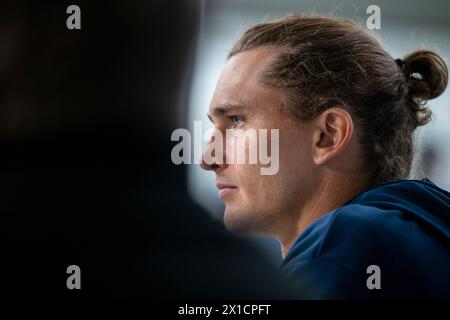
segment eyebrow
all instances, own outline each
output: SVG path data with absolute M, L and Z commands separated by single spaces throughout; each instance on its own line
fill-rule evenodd
M 208 111 L 207 115 L 211 122 L 215 123 L 214 122 L 212 118 L 214 117 L 218 117 L 230 114 L 241 112 L 244 110 L 248 109 L 248 107 L 243 105 L 224 104 L 226 105 L 221 105 L 214 108 L 213 109 L 211 115 Z

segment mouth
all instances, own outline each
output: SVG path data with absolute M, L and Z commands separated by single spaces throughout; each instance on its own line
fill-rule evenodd
M 235 192 L 237 191 L 237 186 L 236 186 L 229 184 L 218 182 L 216 182 L 216 185 L 219 190 L 219 198 L 223 200 L 224 200 Z

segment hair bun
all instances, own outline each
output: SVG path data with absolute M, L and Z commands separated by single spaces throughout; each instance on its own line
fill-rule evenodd
M 403 64 L 403 71 L 407 78 L 407 83 L 409 90 L 411 96 L 420 100 L 424 101 L 435 98 L 443 93 L 448 83 L 448 69 L 444 60 L 434 52 L 426 50 L 418 50 L 409 54 L 402 60 Z

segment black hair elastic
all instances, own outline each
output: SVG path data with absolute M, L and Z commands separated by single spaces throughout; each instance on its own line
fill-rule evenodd
M 403 68 L 405 64 L 403 60 L 399 58 L 397 59 L 395 59 L 396 64 L 403 70 Z

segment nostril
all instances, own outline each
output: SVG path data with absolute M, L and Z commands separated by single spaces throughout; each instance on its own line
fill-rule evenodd
M 201 168 L 205 170 L 208 170 L 209 168 L 209 166 L 204 162 L 203 157 L 203 155 L 200 159 L 199 163 Z
M 200 167 L 204 170 L 213 170 L 213 165 L 209 164 L 206 162 L 205 161 L 203 155 L 202 155 L 200 159 Z
M 204 170 L 210 171 L 214 171 L 220 168 L 221 166 L 214 162 L 213 163 L 209 163 L 205 161 L 203 157 L 201 157 L 200 163 L 200 167 Z
M 219 149 L 219 157 L 216 156 L 216 149 L 206 149 L 201 155 L 199 165 L 200 163 L 200 167 L 204 170 L 215 171 L 226 167 L 223 160 L 222 162 L 223 157 L 222 152 L 221 154 Z

